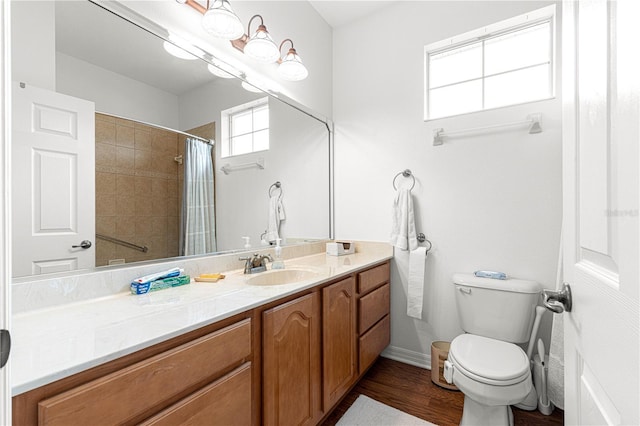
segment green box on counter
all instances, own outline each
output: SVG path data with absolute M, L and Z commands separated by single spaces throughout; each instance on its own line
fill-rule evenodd
M 137 295 L 144 294 L 150 292 L 184 285 L 190 283 L 190 276 L 186 275 L 182 275 L 182 276 L 166 278 L 144 283 L 131 283 L 131 294 Z

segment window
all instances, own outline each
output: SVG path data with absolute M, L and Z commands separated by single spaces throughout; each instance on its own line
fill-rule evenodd
M 552 98 L 554 94 L 554 26 L 555 6 L 551 6 L 449 39 L 425 46 L 425 120 L 438 118 Z
M 269 110 L 268 97 L 254 101 L 222 111 L 221 129 L 222 137 L 221 158 L 240 155 L 269 149 Z

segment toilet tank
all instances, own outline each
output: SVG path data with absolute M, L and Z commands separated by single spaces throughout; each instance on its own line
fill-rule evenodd
M 458 314 L 462 328 L 465 332 L 514 343 L 523 343 L 529 340 L 541 289 L 540 284 L 534 281 L 515 279 L 509 279 L 503 280 L 477 277 L 472 274 L 464 274 L 460 273 L 453 276 Z

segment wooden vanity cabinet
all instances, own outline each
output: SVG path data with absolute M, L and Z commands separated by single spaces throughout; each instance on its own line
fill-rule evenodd
M 323 407 L 329 408 L 336 404 L 355 382 L 358 372 L 357 368 L 358 356 L 357 352 L 356 315 L 356 283 L 355 276 L 350 277 L 330 285 L 322 289 L 323 309 Z
M 390 342 L 390 275 L 389 262 L 387 262 L 362 272 L 358 273 L 358 344 L 359 358 L 358 362 L 360 375 L 364 374 L 373 363 L 384 348 L 388 346 Z
M 223 424 L 228 425 L 316 425 L 323 420 L 362 376 L 389 343 L 390 332 L 389 311 L 389 261 L 283 299 L 221 321 L 14 397 L 13 402 L 13 423 L 17 425 L 88 425 L 92 424 L 197 425 Z
M 218 419 L 230 419 L 226 424 L 250 424 L 255 422 L 252 406 L 252 322 L 250 317 L 225 326 L 215 325 L 187 334 L 191 339 L 176 338 L 109 363 L 20 395 L 13 398 L 13 423 L 17 425 L 49 425 L 132 424 L 177 424 L 195 424 L 210 425 Z
M 367 270 L 315 289 L 310 293 L 264 311 L 262 317 L 263 336 L 262 353 L 263 382 L 262 387 L 263 425 L 316 425 L 327 416 L 366 371 L 389 343 L 390 331 L 389 263 L 385 262 Z
M 264 311 L 262 316 L 263 340 L 262 348 L 263 394 L 263 425 L 316 425 L 322 416 L 321 398 L 320 321 L 320 299 L 317 291 Z

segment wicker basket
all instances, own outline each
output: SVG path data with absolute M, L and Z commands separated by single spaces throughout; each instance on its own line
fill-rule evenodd
M 454 384 L 449 384 L 445 379 L 443 374 L 444 368 L 444 363 L 447 358 L 450 347 L 450 342 L 440 341 L 434 341 L 431 345 L 431 380 L 437 385 L 450 390 L 459 390 Z

